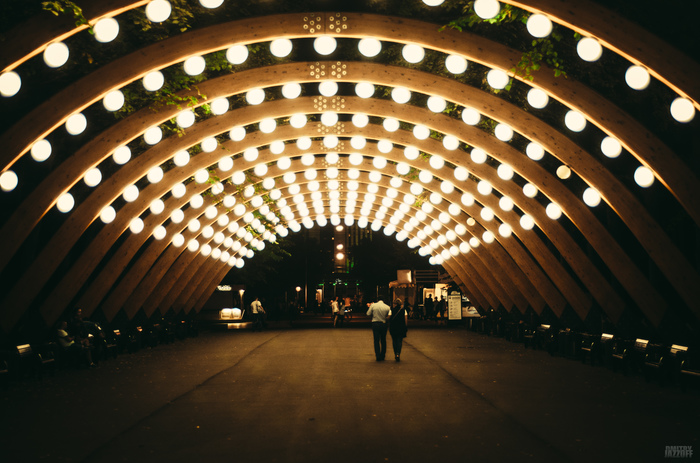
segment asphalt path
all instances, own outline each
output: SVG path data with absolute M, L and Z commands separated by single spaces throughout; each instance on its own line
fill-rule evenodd
M 104 361 L 97 369 L 60 371 L 57 376 L 11 384 L 3 393 L 1 426 L 2 454 L 11 457 L 6 462 L 57 461 L 118 462 L 356 462 L 569 461 L 664 461 L 665 446 L 688 445 L 699 450 L 700 394 L 646 382 L 639 376 L 624 376 L 602 367 L 593 367 L 456 327 L 410 327 L 399 364 L 392 359 L 390 336 L 387 361 L 375 362 L 370 325 L 359 323 L 338 330 L 325 325 L 303 328 L 280 325 L 264 332 L 238 331 L 203 332 L 201 336 Z

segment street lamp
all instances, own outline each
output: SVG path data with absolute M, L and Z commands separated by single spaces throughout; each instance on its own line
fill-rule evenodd
M 244 303 L 244 294 L 245 290 L 240 288 L 239 293 L 241 308 L 242 312 L 243 311 L 245 310 Z
M 296 289 L 296 294 L 297 292 L 296 298 L 296 302 L 298 308 L 299 306 L 299 295 L 302 287 L 298 286 L 294 289 Z

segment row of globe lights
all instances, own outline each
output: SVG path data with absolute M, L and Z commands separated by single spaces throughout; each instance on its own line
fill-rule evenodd
M 45 60 L 49 66 L 60 67 L 67 61 L 69 52 L 67 46 L 60 42 L 54 42 L 48 46 L 44 53 Z M 643 66 L 633 65 L 626 71 L 625 80 L 632 89 L 642 90 L 648 86 L 650 79 L 648 71 Z M 527 25 L 528 31 L 535 37 L 540 38 L 548 36 L 552 29 L 552 22 L 543 14 L 533 14 L 528 18 Z M 602 48 L 597 40 L 584 36 L 576 47 L 581 58 L 590 62 L 596 61 L 602 53 Z M 104 18 L 95 23 L 95 35 L 98 41 L 108 42 L 114 39 L 118 32 L 118 24 L 114 18 Z M 671 112 L 674 118 L 680 122 L 689 122 L 693 118 L 695 110 L 691 101 L 679 97 L 671 104 Z M 0 76 L 0 93 L 5 96 L 12 96 L 18 91 L 21 84 L 19 76 L 11 71 Z M 474 5 L 478 15 L 485 19 L 493 18 L 501 8 L 496 0 L 480 0 Z M 374 58 L 381 50 L 381 42 L 371 37 L 360 40 L 358 47 L 363 55 Z M 314 46 L 317 52 L 322 55 L 332 54 L 336 47 L 336 39 L 330 36 L 320 36 L 315 39 Z M 270 48 L 273 56 L 284 57 L 291 53 L 293 43 L 288 39 L 278 39 L 271 42 Z M 425 54 L 423 48 L 415 44 L 406 44 L 402 51 L 403 57 L 410 63 L 420 62 Z M 185 71 L 191 75 L 197 75 L 204 71 L 206 61 L 200 56 L 193 56 L 184 61 Z M 467 67 L 467 62 L 462 56 L 450 55 L 446 60 L 446 67 L 454 74 L 463 73 Z M 247 59 L 248 51 L 244 45 L 237 45 L 227 50 L 227 56 L 232 63 L 241 64 Z M 504 88 L 508 81 L 507 75 L 499 70 L 491 70 L 488 81 L 495 88 Z M 163 76 L 158 70 L 144 78 L 144 86 L 150 90 L 157 90 L 163 83 Z M 156 2 L 161 8 L 152 8 L 153 2 L 147 7 L 147 14 L 150 9 L 160 9 L 169 13 L 165 16 L 152 15 L 148 18 L 155 22 L 163 22 L 169 15 L 170 10 L 161 6 L 169 3 L 162 1 Z
M 69 133 L 76 135 L 82 133 L 87 125 L 86 118 L 80 113 L 70 115 L 66 122 L 66 128 Z M 124 97 L 120 90 L 114 90 L 106 95 L 103 100 L 105 108 L 111 111 L 119 110 L 124 105 Z M 569 129 L 577 132 L 583 130 L 586 124 L 585 116 L 571 109 L 566 115 L 565 122 Z M 184 60 L 184 67 L 187 74 L 196 75 L 204 71 L 206 61 L 200 56 L 194 56 Z M 160 71 L 154 71 L 144 76 L 144 87 L 151 91 L 159 89 L 164 84 L 164 78 Z M 545 108 L 549 97 L 539 89 L 533 88 L 528 94 L 528 102 L 535 108 Z M 41 161 L 47 159 L 51 151 L 50 144 L 45 140 L 40 140 L 31 150 L 34 160 Z M 493 68 L 486 77 L 493 88 L 504 88 L 509 79 L 505 73 Z M 228 49 L 227 55 L 232 62 L 241 63 L 247 58 L 248 50 L 245 45 L 236 45 Z M 447 67 L 454 73 L 463 73 L 467 66 L 466 59 L 455 55 L 449 55 L 446 61 Z M 640 186 L 647 187 L 653 183 L 653 174 L 646 166 L 640 166 L 635 173 L 635 178 Z M 420 46 L 409 44 L 404 47 L 405 58 L 412 62 L 420 61 L 424 53 Z M 210 103 L 213 115 L 221 115 L 228 111 L 229 105 L 227 98 L 218 98 Z M 157 144 L 162 138 L 162 130 L 158 127 L 152 127 L 144 133 L 144 140 L 149 144 Z M 374 93 L 374 85 L 368 82 L 361 82 L 356 85 L 356 93 L 363 98 L 370 98 Z M 407 88 L 397 87 L 392 92 L 392 97 L 396 102 L 405 103 L 411 99 L 411 93 Z M 245 94 L 249 104 L 261 104 L 265 97 L 263 89 L 254 89 Z M 441 97 L 431 96 L 428 100 L 428 108 L 435 112 L 442 112 L 447 104 Z M 288 98 L 296 98 L 301 92 L 301 86 L 297 83 L 291 83 L 283 86 L 283 95 Z M 337 91 L 337 83 L 330 81 L 323 81 L 318 88 L 324 96 L 333 96 Z M 191 126 L 194 122 L 194 112 L 185 110 L 178 118 L 178 125 L 184 128 Z M 508 127 L 499 125 L 496 131 L 496 136 L 506 142 L 512 134 Z M 291 41 L 287 39 L 277 39 L 271 43 L 271 49 L 276 50 L 281 47 L 274 45 L 281 42 L 288 45 L 286 53 L 291 52 Z M 471 119 L 477 123 L 480 116 L 468 111 L 463 113 L 463 120 L 468 123 Z M 3 189 L 8 191 L 16 179 L 11 172 L 5 180 Z M 378 45 L 374 49 L 377 54 L 381 47 L 381 42 L 375 39 L 362 39 L 360 45 L 365 41 L 374 42 Z M 447 138 L 456 148 L 456 139 Z M 505 135 L 500 137 L 498 131 L 502 128 Z M 359 47 L 367 52 L 367 46 Z M 394 124 L 394 130 L 398 129 L 398 124 Z M 456 61 L 458 65 L 449 65 Z M 304 122 L 297 122 L 302 127 Z M 406 50 L 413 50 L 410 54 Z M 409 58 L 415 56 L 419 58 Z
M 540 13 L 530 14 L 526 22 L 526 28 L 531 35 L 536 38 L 546 38 L 552 31 L 553 26 L 551 20 L 545 15 Z M 625 71 L 625 81 L 630 88 L 637 90 L 642 90 L 648 87 L 651 79 L 648 70 L 642 66 L 633 64 Z M 602 56 L 603 48 L 595 38 L 589 37 L 582 37 L 577 44 L 577 52 L 580 58 L 588 62 L 595 62 Z M 691 100 L 679 96 L 670 104 L 670 111 L 673 118 L 677 121 L 683 123 L 689 122 L 694 118 L 695 108 Z M 496 0 L 475 0 L 474 5 L 474 11 L 481 19 L 488 20 L 497 16 L 500 11 L 500 3 Z M 436 6 L 442 4 L 444 0 L 423 0 L 428 6 Z

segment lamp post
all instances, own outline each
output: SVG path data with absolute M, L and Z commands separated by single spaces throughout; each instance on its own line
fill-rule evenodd
M 298 286 L 296 288 L 296 294 L 297 292 L 296 298 L 296 302 L 298 308 L 299 306 L 299 294 L 301 290 L 301 288 L 302 287 Z M 303 313 L 303 310 L 300 311 Z
M 241 307 L 240 307 L 243 313 L 245 311 L 244 302 L 244 294 L 245 290 L 244 289 L 240 289 L 239 292 L 240 301 Z

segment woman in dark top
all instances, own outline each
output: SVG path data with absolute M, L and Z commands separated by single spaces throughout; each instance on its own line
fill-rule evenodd
M 400 299 L 395 299 L 392 309 L 392 313 L 390 321 L 389 330 L 392 340 L 393 349 L 395 356 L 395 360 L 399 362 L 402 348 L 403 338 L 406 337 L 407 331 L 407 312 Z

